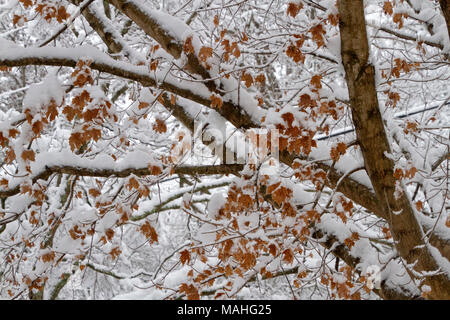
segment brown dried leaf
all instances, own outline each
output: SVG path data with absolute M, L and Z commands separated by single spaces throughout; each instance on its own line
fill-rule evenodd
M 200 49 L 199 53 L 199 57 L 200 61 L 205 62 L 206 62 L 207 59 L 211 57 L 213 53 L 213 49 L 209 47 L 204 47 L 204 46 Z
M 415 204 L 417 210 L 420 211 L 423 209 L 423 202 L 419 200 L 419 202 L 418 200 Z
M 274 256 L 278 255 L 277 254 L 277 250 L 278 252 L 276 245 L 274 244 L 270 244 L 269 247 L 269 253 Z
M 391 2 L 389 1 L 385 1 L 383 7 L 384 12 L 389 15 L 392 15 L 393 13 L 393 6 Z
M 131 190 L 131 188 L 138 189 L 139 189 L 139 182 L 133 177 L 132 176 L 129 180 L 129 184 L 128 185 Z
M 119 257 L 122 252 L 119 247 L 115 247 L 109 252 L 111 253 L 109 253 L 112 259 L 114 260 Z
M 322 77 L 321 75 L 314 75 L 311 79 L 310 84 L 316 89 L 321 89 L 322 87 L 321 81 Z
M 245 82 L 246 87 L 249 88 L 253 83 L 253 78 L 249 73 L 243 72 L 241 79 L 241 80 Z
M 283 258 L 282 260 L 287 263 L 290 264 L 293 262 L 294 258 L 294 257 L 293 253 L 291 249 L 287 249 L 283 251 Z
M 89 194 L 95 198 L 101 195 L 101 192 L 96 188 L 92 188 L 88 190 Z
M 298 3 L 300 4 L 290 2 L 288 5 L 287 11 L 287 15 L 289 15 L 294 18 L 296 17 L 299 12 L 303 7 L 303 5 L 302 3 Z
M 190 253 L 188 250 L 184 250 L 180 252 L 180 261 L 183 265 L 190 262 L 191 258 Z
M 10 129 L 9 129 L 8 133 L 9 137 L 14 138 L 20 133 L 19 130 L 18 130 L 14 128 Z
M 155 229 L 153 228 L 149 222 L 150 221 L 146 221 L 143 225 L 140 226 L 140 230 L 143 235 L 148 239 L 150 239 L 152 243 L 154 242 L 158 242 L 158 236 Z
M 289 199 L 292 195 L 292 190 L 289 189 L 285 187 L 282 186 L 278 188 L 272 193 L 272 197 L 275 202 L 279 205 L 280 205 Z
M 298 47 L 292 44 L 290 45 L 289 45 L 286 51 L 286 55 L 294 60 L 294 62 L 298 63 L 299 62 L 304 63 L 305 59 L 305 55 L 302 53 Z
M 158 133 L 163 133 L 167 131 L 167 127 L 164 121 L 164 120 L 157 118 L 155 121 L 154 125 L 153 123 L 153 130 Z
M 141 110 L 147 108 L 150 104 L 146 102 L 139 102 L 138 109 Z
M 326 32 L 321 23 L 316 26 L 311 28 L 310 31 L 312 35 L 312 40 L 316 43 L 319 48 L 325 45 L 324 39 L 324 35 Z
M 196 289 L 194 285 L 188 285 L 184 283 L 180 285 L 179 291 L 185 293 L 188 300 L 199 300 L 200 298 L 200 296 L 197 289 Z
M 19 2 L 21 2 L 25 8 L 27 8 L 31 6 L 32 6 L 33 2 L 32 4 L 32 0 L 19 0 Z
M 21 156 L 24 161 L 35 161 L 35 154 L 33 150 L 25 150 L 23 151 Z
M 195 53 L 194 46 L 193 48 L 192 41 L 192 36 L 190 36 L 186 38 L 183 48 L 184 52 L 188 55 L 194 53 Z
M 223 101 L 220 96 L 218 96 L 214 94 L 213 93 L 210 97 L 211 102 L 211 106 L 212 108 L 216 108 L 220 109 L 222 107 L 223 103 Z
M 65 20 L 67 20 L 70 16 L 67 12 L 65 7 L 64 6 L 60 6 L 57 10 L 56 18 L 59 23 L 61 23 Z
M 43 128 L 43 123 L 40 121 L 35 121 L 32 125 L 32 130 L 35 135 L 39 135 Z
M 150 70 L 152 71 L 156 71 L 159 63 L 160 62 L 156 59 L 155 59 L 151 61 L 150 66 Z
M 335 161 L 338 161 L 342 155 L 346 153 L 347 148 L 346 144 L 342 142 L 339 142 L 336 147 L 331 148 L 330 154 L 331 158 Z

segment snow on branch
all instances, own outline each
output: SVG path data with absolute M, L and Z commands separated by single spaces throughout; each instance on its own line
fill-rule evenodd
M 203 50 L 209 52 L 208 56 L 212 56 L 212 48 L 202 46 L 200 41 L 191 28 L 180 19 L 162 11 L 150 9 L 149 7 L 139 1 L 134 1 L 112 0 L 111 3 L 132 20 L 148 35 L 161 45 L 162 48 L 176 59 L 182 59 L 185 64 L 184 69 L 190 72 L 201 76 L 206 87 L 212 92 L 220 96 L 224 103 L 218 110 L 222 115 L 226 114 L 229 121 L 237 127 L 248 128 L 255 127 L 253 123 L 259 121 L 264 115 L 263 110 L 257 107 L 258 103 L 256 99 L 248 92 L 244 88 L 240 88 L 239 82 L 232 79 L 220 79 L 220 85 L 211 79 L 218 75 L 213 73 L 211 68 L 207 67 L 202 62 L 201 56 Z M 224 89 L 229 92 L 222 97 L 221 91 Z
M 91 46 L 84 45 L 77 48 L 46 47 L 40 48 L 25 48 L 13 45 L 9 48 L 0 53 L 0 66 L 7 67 L 14 67 L 30 65 L 64 66 L 69 67 L 75 67 L 78 61 L 82 59 L 91 61 L 90 67 L 95 70 L 138 82 L 145 86 L 153 86 L 170 92 L 200 104 L 211 107 L 211 93 L 204 84 L 197 82 L 182 81 L 170 75 L 168 70 L 161 70 L 154 77 L 145 66 L 135 66 L 129 63 L 115 60 L 99 50 Z M 241 113 L 241 109 L 233 103 L 224 101 L 221 107 L 218 111 L 221 114 L 226 114 L 229 121 L 238 128 L 252 128 L 257 126 L 247 115 Z M 11 43 L 3 39 L 2 42 L 6 42 Z
M 139 163 L 144 161 L 133 161 L 132 158 L 137 159 L 130 154 L 130 161 L 122 161 L 114 163 L 111 158 L 110 160 L 102 158 L 101 161 L 97 159 L 91 160 L 81 158 L 70 153 L 61 153 L 57 154 L 51 153 L 39 155 L 36 162 L 33 166 L 33 175 L 14 180 L 14 185 L 9 185 L 10 189 L 0 190 L 0 198 L 9 197 L 20 193 L 20 183 L 30 179 L 34 182 L 41 180 L 46 180 L 54 173 L 75 175 L 89 177 L 115 177 L 124 178 L 131 175 L 142 176 L 154 175 L 149 164 Z M 243 170 L 243 165 L 239 164 L 222 164 L 220 165 L 203 165 L 193 166 L 189 165 L 177 166 L 168 169 L 169 173 L 187 175 L 217 175 L 230 174 L 239 175 L 239 171 Z M 141 154 L 138 159 L 146 159 L 145 155 Z

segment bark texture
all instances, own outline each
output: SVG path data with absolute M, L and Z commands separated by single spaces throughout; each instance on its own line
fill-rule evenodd
M 448 0 L 439 0 L 440 6 L 447 25 L 447 30 L 450 38 L 450 4 Z
M 342 60 L 346 73 L 346 80 L 349 92 L 353 120 L 358 140 L 365 162 L 366 169 L 381 207 L 388 215 L 387 219 L 399 254 L 404 260 L 411 276 L 432 288 L 429 298 L 439 299 L 450 299 L 450 281 L 447 275 L 441 272 L 421 227 L 416 217 L 416 213 L 409 200 L 404 193 L 398 197 L 395 196 L 396 182 L 394 175 L 394 162 L 386 156 L 391 151 L 389 142 L 387 138 L 378 102 L 375 80 L 375 70 L 369 59 L 369 48 L 366 29 L 363 0 L 339 0 L 338 7 L 340 15 L 341 47 Z M 429 276 L 424 276 L 421 272 L 426 272 Z

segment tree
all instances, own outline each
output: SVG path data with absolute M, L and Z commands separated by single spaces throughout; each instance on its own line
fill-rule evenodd
M 1 67 L 0 119 L 1 172 L 0 183 L 0 296 L 16 299 L 99 298 L 126 297 L 231 299 L 259 291 L 263 297 L 369 299 L 450 299 L 449 132 L 449 9 L 446 1 L 387 0 L 257 1 L 165 1 L 22 0 L 1 2 Z

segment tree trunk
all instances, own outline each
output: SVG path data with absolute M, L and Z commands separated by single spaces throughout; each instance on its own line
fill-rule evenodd
M 421 280 L 421 285 L 426 284 L 432 288 L 428 298 L 443 299 L 450 299 L 450 282 L 446 274 L 436 274 L 439 267 L 430 250 L 430 246 L 427 242 L 422 229 L 416 218 L 416 213 L 405 193 L 397 197 L 395 195 L 396 181 L 393 175 L 394 171 L 394 162 L 385 155 L 391 151 L 384 127 L 382 118 L 379 108 L 375 80 L 375 70 L 369 59 L 369 48 L 366 29 L 363 0 L 339 0 L 338 7 L 340 15 L 341 49 L 342 60 L 346 73 L 346 80 L 349 92 L 353 120 L 359 144 L 364 158 L 366 170 L 371 181 L 380 205 L 385 212 L 389 212 L 388 222 L 400 257 L 410 266 L 406 267 L 412 278 Z M 418 272 L 428 271 L 431 275 L 424 277 L 419 277 Z
M 443 15 L 445 19 L 449 36 L 450 38 L 450 10 L 449 1 L 447 0 L 439 0 L 440 6 L 443 13 Z

